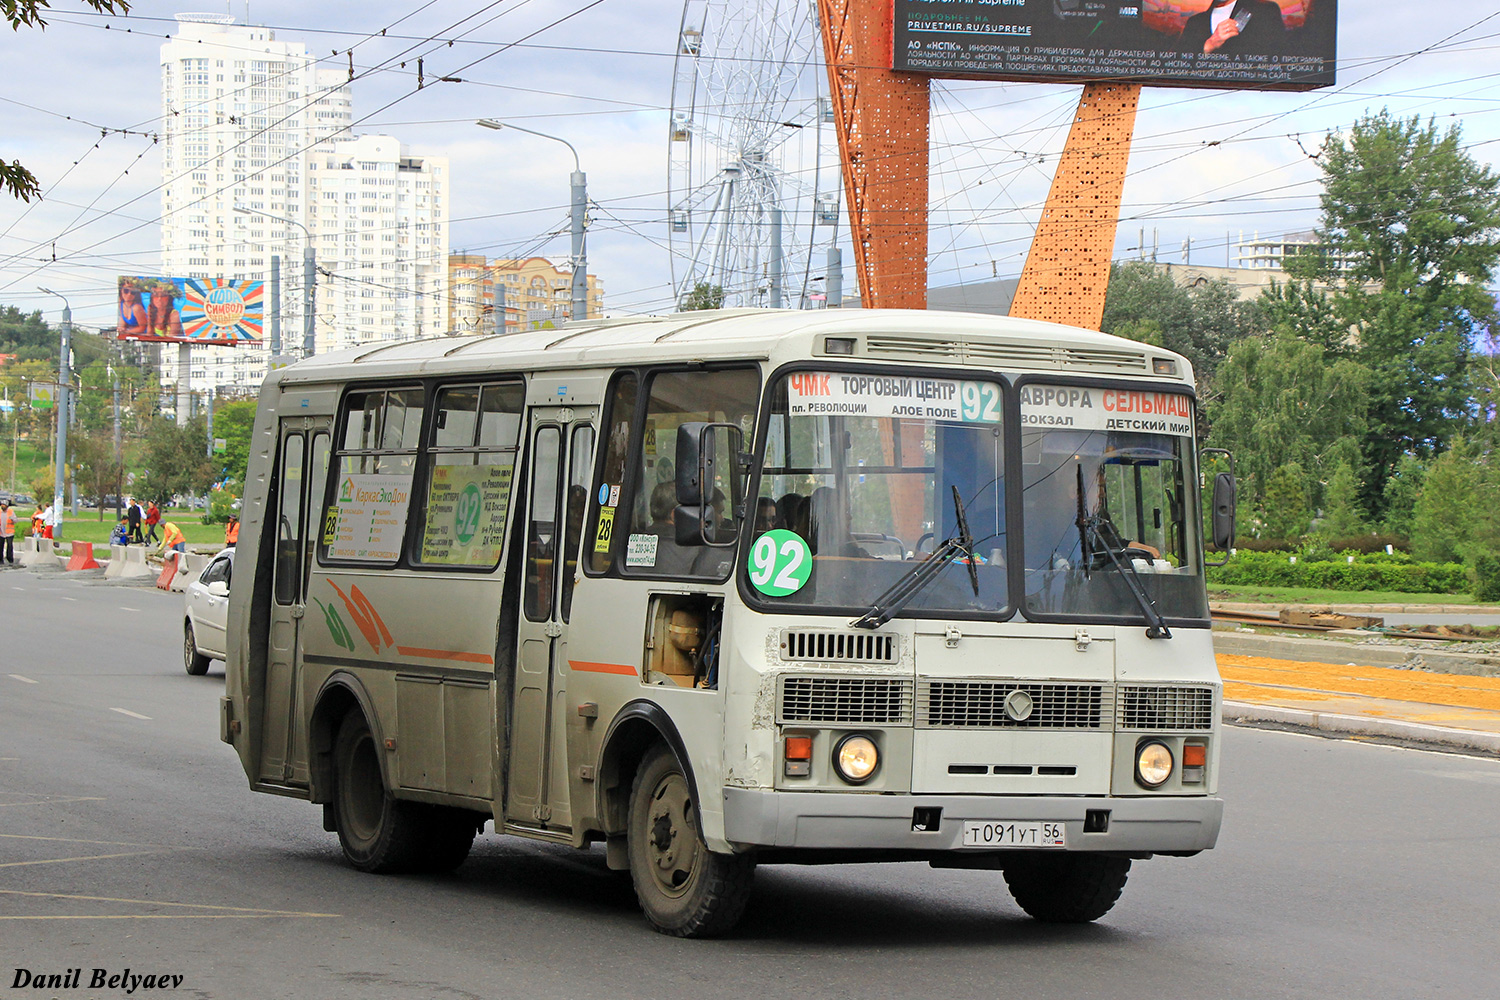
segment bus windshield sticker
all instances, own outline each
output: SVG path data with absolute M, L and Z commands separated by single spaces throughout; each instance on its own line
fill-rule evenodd
M 600 507 L 594 549 L 595 553 L 609 553 L 613 522 L 615 514 L 615 507 Z
M 750 550 L 748 564 L 750 581 L 757 590 L 769 596 L 782 597 L 796 593 L 809 581 L 812 568 L 812 557 L 806 541 L 792 530 L 775 529 L 758 536 Z
M 338 515 L 338 505 L 329 505 L 326 510 L 322 543 L 325 547 L 333 545 L 337 537 Z
M 795 416 L 860 416 L 878 418 L 907 418 L 972 423 L 998 423 L 1001 418 L 1001 395 L 999 386 L 994 383 L 917 377 L 843 373 L 798 373 L 787 376 L 788 414 Z
M 462 566 L 494 566 L 500 558 L 512 484 L 512 466 L 508 456 L 502 459 L 503 464 L 470 466 L 438 465 L 432 468 L 427 502 L 421 559 L 423 563 Z
M 609 486 L 608 501 L 607 506 L 616 508 L 619 504 L 621 486 L 617 484 Z
M 335 536 L 327 548 L 329 557 L 340 559 L 394 562 L 399 558 L 409 508 L 412 475 L 345 474 L 338 484 Z
M 1124 431 L 1192 436 L 1193 399 L 1184 393 L 1032 384 L 1020 389 L 1021 426 L 1028 428 L 1053 428 L 1083 430 Z
M 659 538 L 656 534 L 646 533 L 632 533 L 628 538 L 626 558 L 626 565 L 630 567 L 652 567 L 656 566 Z

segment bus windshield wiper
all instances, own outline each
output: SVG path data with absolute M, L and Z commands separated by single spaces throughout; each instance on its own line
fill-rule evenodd
M 876 598 L 869 610 L 862 616 L 851 623 L 851 627 L 874 629 L 888 622 L 934 579 L 951 562 L 960 556 L 966 556 L 971 586 L 975 595 L 979 594 L 979 579 L 973 551 L 973 542 L 967 519 L 966 510 L 957 486 L 953 485 L 952 490 L 956 519 L 957 532 L 940 545 L 930 557 L 902 576 L 893 586 Z
M 1173 638 L 1170 630 L 1143 586 L 1138 573 L 1129 558 L 1122 560 L 1119 554 L 1128 550 L 1112 521 L 1102 515 L 1085 516 L 1080 514 L 1077 522 L 1083 544 L 1083 563 L 1086 579 L 1089 575 L 1093 552 L 1102 551 L 1109 562 L 1119 571 L 1132 595 L 1140 607 L 1148 625 L 1146 632 L 1148 638 Z

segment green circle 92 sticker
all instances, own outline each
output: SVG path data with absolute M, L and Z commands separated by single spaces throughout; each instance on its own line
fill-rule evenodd
M 459 544 L 468 545 L 478 531 L 482 505 L 480 492 L 476 484 L 470 483 L 465 485 L 458 498 L 455 507 L 455 531 Z
M 750 548 L 748 560 L 749 579 L 755 589 L 769 596 L 782 597 L 796 593 L 808 582 L 812 568 L 812 557 L 807 542 L 795 532 L 784 529 L 775 529 L 758 536 Z

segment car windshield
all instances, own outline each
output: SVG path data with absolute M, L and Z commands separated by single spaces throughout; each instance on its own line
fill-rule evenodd
M 953 487 L 961 496 L 974 544 L 973 565 L 966 554 L 952 560 L 907 602 L 901 614 L 1001 612 L 1006 608 L 1004 440 L 1000 386 L 996 382 L 870 373 L 803 372 L 782 377 L 774 387 L 759 488 L 747 514 L 754 519 L 751 545 L 744 562 L 749 586 L 778 607 L 864 612 L 886 591 L 922 565 L 957 530 Z M 977 576 L 977 594 L 970 576 L 971 567 Z
M 1125 575 L 1133 569 L 1144 592 L 1165 619 L 1204 619 L 1207 611 L 1192 489 L 1193 402 L 1186 394 L 1029 383 L 1020 389 L 1025 601 L 1028 612 L 1041 614 L 1143 618 L 1141 603 L 1132 593 Z

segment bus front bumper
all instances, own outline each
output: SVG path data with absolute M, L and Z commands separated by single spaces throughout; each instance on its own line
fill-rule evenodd
M 724 838 L 734 845 L 788 848 L 941 851 L 973 851 L 962 844 L 965 822 L 1059 822 L 1065 825 L 1067 850 L 1139 853 L 1184 853 L 1213 848 L 1222 822 L 1223 800 L 1217 797 L 1020 797 L 799 792 L 724 788 Z M 942 810 L 935 830 L 917 828 L 933 818 L 935 809 Z M 1104 830 L 1092 833 L 1100 824 L 1099 811 L 1108 811 Z M 1084 832 L 1089 813 L 1094 813 L 1090 832 Z

